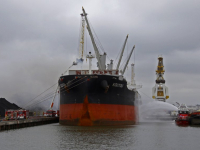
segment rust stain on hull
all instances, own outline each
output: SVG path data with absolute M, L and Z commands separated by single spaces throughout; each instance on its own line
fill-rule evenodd
M 81 119 L 80 117 L 79 124 L 81 126 L 92 126 L 93 124 L 91 120 L 90 115 L 88 108 L 88 97 L 86 94 L 86 97 L 85 97 L 83 105 Z

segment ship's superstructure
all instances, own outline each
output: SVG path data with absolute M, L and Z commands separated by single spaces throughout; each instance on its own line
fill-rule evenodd
M 164 57 L 160 56 L 158 58 L 158 64 L 156 72 L 156 76 L 157 76 L 155 83 L 156 82 L 155 86 L 152 89 L 152 98 L 156 100 L 165 102 L 167 98 L 168 99 L 169 97 L 168 88 L 165 84 L 164 73 L 165 72 L 163 64 L 163 58 Z
M 100 54 L 96 41 L 91 30 L 85 10 L 82 8 L 85 19 L 87 25 L 87 29 L 89 33 L 95 53 L 94 55 L 90 52 L 86 57 L 89 61 L 89 70 L 69 70 L 68 75 L 64 75 L 60 77 L 59 81 L 60 93 L 60 124 L 69 125 L 91 126 L 96 125 L 130 125 L 135 124 L 138 120 L 138 114 L 136 94 L 140 94 L 136 90 L 132 90 L 127 87 L 127 81 L 123 76 L 135 47 L 134 45 L 128 57 L 121 74 L 119 72 L 119 68 L 124 49 L 128 36 L 126 38 L 117 67 L 116 69 L 113 69 L 113 60 L 110 60 L 110 62 L 106 67 L 106 53 Z M 91 65 L 91 60 L 95 57 L 97 58 L 97 70 L 92 70 Z

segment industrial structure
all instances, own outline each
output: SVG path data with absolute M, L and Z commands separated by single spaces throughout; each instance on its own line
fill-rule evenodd
M 155 86 L 152 89 L 152 98 L 158 101 L 162 101 L 165 102 L 167 98 L 168 99 L 169 97 L 168 88 L 165 84 L 164 73 L 165 72 L 163 64 L 163 58 L 164 57 L 160 56 L 158 58 L 158 64 L 156 72 L 156 77 L 157 77 L 155 82 L 156 82 Z

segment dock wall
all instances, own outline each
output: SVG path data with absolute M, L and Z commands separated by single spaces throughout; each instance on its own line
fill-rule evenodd
M 25 120 L 18 120 L 2 121 L 0 123 L 0 131 L 5 130 L 16 129 L 20 128 L 29 127 L 48 124 L 54 123 L 58 123 L 59 122 L 59 118 L 57 117 L 44 117 L 42 118 L 33 118 Z

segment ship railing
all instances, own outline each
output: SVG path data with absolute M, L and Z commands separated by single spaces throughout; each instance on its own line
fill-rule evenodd
M 119 75 L 119 71 L 117 70 L 102 70 L 104 71 L 96 70 L 92 70 L 92 72 L 91 70 L 92 74 L 101 75 Z M 69 70 L 69 75 L 89 75 L 89 70 Z

